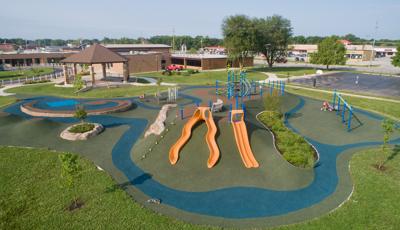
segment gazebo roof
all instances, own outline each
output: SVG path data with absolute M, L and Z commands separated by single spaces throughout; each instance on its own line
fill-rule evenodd
M 66 63 L 87 64 L 91 64 L 112 63 L 118 63 L 125 62 L 128 60 L 127 59 L 120 55 L 103 46 L 98 44 L 95 44 L 91 46 L 78 53 L 72 55 L 62 60 L 61 62 Z

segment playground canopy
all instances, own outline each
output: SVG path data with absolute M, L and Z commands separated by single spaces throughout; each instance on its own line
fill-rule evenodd
M 76 64 L 86 64 L 90 65 L 90 72 L 92 79 L 92 84 L 95 84 L 94 69 L 93 64 L 98 64 L 102 65 L 102 71 L 103 77 L 106 77 L 106 64 L 113 63 L 123 63 L 123 74 L 125 82 L 129 80 L 129 75 L 128 60 L 124 57 L 110 50 L 103 46 L 98 44 L 95 44 L 78 53 L 72 55 L 62 60 L 65 81 L 65 85 L 69 83 L 69 78 L 67 68 L 67 64 L 72 64 L 73 71 L 73 75 L 77 74 Z

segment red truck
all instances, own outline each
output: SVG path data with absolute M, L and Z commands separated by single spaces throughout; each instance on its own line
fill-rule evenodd
M 171 71 L 179 71 L 183 70 L 183 66 L 172 64 L 173 65 L 169 65 L 166 69 L 166 70 Z

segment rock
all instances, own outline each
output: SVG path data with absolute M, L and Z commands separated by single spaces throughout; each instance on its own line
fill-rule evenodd
M 149 128 L 145 133 L 144 137 L 146 137 L 152 134 L 159 135 L 164 131 L 165 127 L 164 123 L 167 117 L 167 113 L 169 109 L 178 106 L 175 104 L 167 104 L 162 107 L 155 121 Z
M 86 140 L 91 137 L 96 136 L 101 133 L 104 129 L 104 127 L 100 124 L 96 123 L 92 123 L 95 127 L 91 130 L 87 132 L 83 133 L 75 133 L 69 132 L 69 128 L 70 129 L 75 126 L 76 126 L 81 124 L 76 124 L 65 129 L 60 135 L 61 138 L 67 140 L 73 141 L 82 140 Z

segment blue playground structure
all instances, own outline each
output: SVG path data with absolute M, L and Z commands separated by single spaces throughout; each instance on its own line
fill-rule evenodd
M 247 95 L 249 101 L 253 95 L 260 95 L 261 98 L 264 94 L 264 90 L 269 90 L 271 96 L 274 92 L 278 92 L 280 96 L 284 95 L 285 87 L 285 81 L 268 81 L 268 85 L 264 82 L 250 81 L 247 78 L 245 71 L 241 71 L 237 73 L 233 70 L 227 69 L 227 82 L 216 80 L 215 88 L 216 86 L 216 96 L 226 96 L 230 100 L 235 99 L 235 109 L 241 109 L 244 111 L 244 115 L 246 118 L 246 110 L 245 105 L 243 101 Z M 233 108 L 232 104 L 230 104 L 229 111 L 229 118 Z
M 351 125 L 352 119 L 354 116 L 354 112 L 352 106 L 335 90 L 333 95 L 333 99 L 332 104 L 333 108 L 336 109 L 336 113 L 337 115 L 341 115 L 342 123 L 346 123 L 345 115 L 346 111 L 348 112 L 347 127 L 347 131 L 349 132 L 352 130 Z M 362 123 L 359 120 L 360 124 Z M 336 103 L 337 101 L 337 105 L 336 107 Z M 342 111 L 341 109 L 342 107 Z
M 274 90 L 278 91 L 279 95 L 284 95 L 285 87 L 285 81 L 268 81 L 268 84 L 266 86 L 265 82 L 257 82 L 252 80 L 251 83 L 247 78 L 245 71 L 240 71 L 239 74 L 236 73 L 232 70 L 228 70 L 227 78 L 227 82 L 216 80 L 216 96 L 223 95 L 227 96 L 229 100 L 233 98 L 237 99 L 239 96 L 242 101 L 244 96 L 248 96 L 250 100 L 251 95 L 258 95 L 262 96 L 264 92 L 264 88 L 268 87 L 271 95 L 273 94 Z M 258 94 L 257 89 L 260 89 Z

